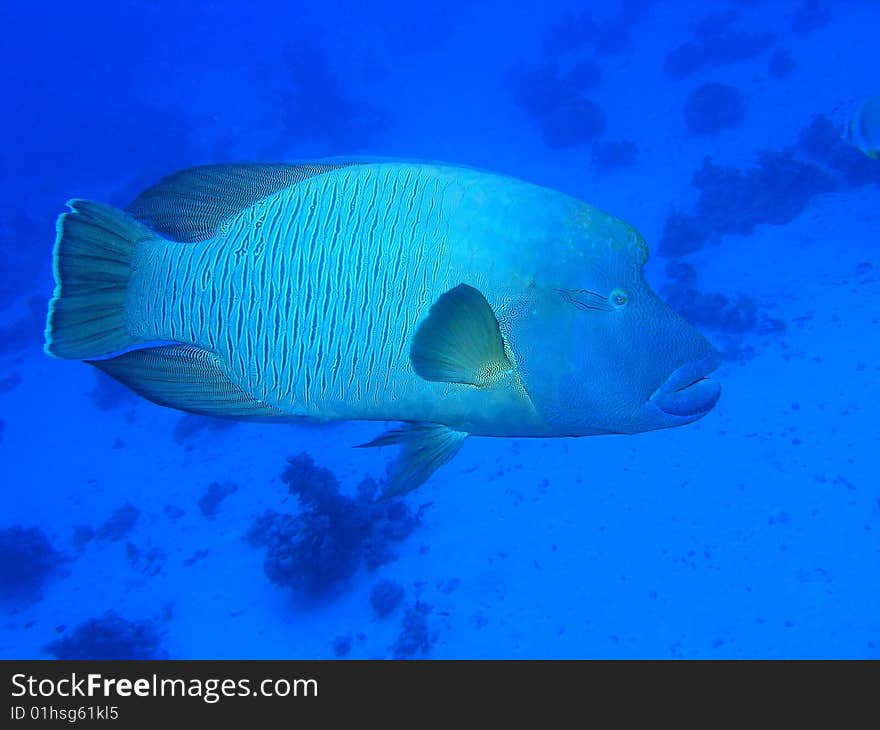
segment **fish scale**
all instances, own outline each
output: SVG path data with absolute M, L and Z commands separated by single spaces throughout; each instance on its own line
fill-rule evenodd
M 203 300 L 228 302 L 214 326 L 232 333 L 220 353 L 229 358 L 234 372 L 267 401 L 293 408 L 298 414 L 319 417 L 328 410 L 341 414 L 361 406 L 336 387 L 340 382 L 365 381 L 371 400 L 381 401 L 394 369 L 405 366 L 406 342 L 393 334 L 408 328 L 407 303 L 411 300 L 424 301 L 431 296 L 419 286 L 425 282 L 416 269 L 439 235 L 436 217 L 413 214 L 427 186 L 416 177 L 407 174 L 385 193 L 374 196 L 370 207 L 354 217 L 362 189 L 371 186 L 378 193 L 380 187 L 374 173 L 354 167 L 345 174 L 312 178 L 263 201 L 264 222 L 260 228 L 260 239 L 285 236 L 273 256 L 253 256 L 252 209 L 228 222 L 225 241 L 216 239 L 192 244 L 191 257 L 205 258 L 199 247 L 215 248 L 215 259 L 204 264 L 217 272 L 195 312 L 208 310 Z M 255 371 L 247 366 L 263 352 L 271 352 L 272 369 L 290 374 L 291 381 L 273 397 L 266 380 L 254 382 Z M 293 306 L 278 315 L 278 328 L 250 328 L 257 319 L 253 307 L 258 303 L 289 300 Z M 410 201 L 389 221 L 383 224 L 382 211 L 400 196 Z M 229 297 L 227 293 L 246 281 L 254 288 L 251 297 Z M 196 322 L 189 334 L 193 344 L 198 344 L 207 326 Z M 372 235 L 355 244 L 363 220 L 367 222 Z M 304 285 L 285 275 L 284 271 L 303 271 Z M 291 221 L 293 212 L 307 208 L 310 215 Z M 278 338 L 278 329 L 295 339 L 295 348 L 289 346 L 287 337 Z M 191 267 L 177 256 L 177 269 L 185 272 Z M 358 369 L 356 363 L 372 363 L 372 371 Z M 333 353 L 332 368 L 325 367 L 326 354 Z M 354 294 L 347 300 L 338 293 L 348 288 Z M 371 262 L 358 271 L 357 260 Z M 420 252 L 418 256 L 405 255 L 410 249 Z M 324 372 L 324 388 L 319 386 Z

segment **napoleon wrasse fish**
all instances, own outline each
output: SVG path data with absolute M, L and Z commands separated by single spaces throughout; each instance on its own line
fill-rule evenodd
M 853 113 L 844 131 L 843 137 L 845 141 L 857 148 L 874 161 L 880 159 L 880 94 L 861 103 Z
M 630 225 L 567 195 L 508 177 L 442 164 L 325 161 L 308 164 L 234 164 L 199 167 L 175 173 L 139 195 L 124 211 L 94 201 L 74 200 L 59 218 L 54 252 L 55 292 L 49 307 L 44 351 L 58 358 L 85 360 L 155 403 L 194 413 L 245 420 L 375 420 L 404 422 L 364 446 L 399 445 L 385 491 L 389 496 L 412 490 L 455 455 L 468 436 L 551 437 L 641 432 L 691 423 L 713 409 L 721 387 L 708 376 L 719 364 L 714 347 L 651 291 L 641 274 L 648 255 L 644 241 Z

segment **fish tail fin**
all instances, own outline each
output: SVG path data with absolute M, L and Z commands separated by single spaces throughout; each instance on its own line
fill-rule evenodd
M 47 354 L 63 359 L 88 359 L 108 354 L 136 344 L 140 340 L 128 331 L 125 306 L 135 250 L 142 242 L 159 239 L 155 233 L 120 210 L 100 203 L 84 200 L 71 200 L 68 204 L 70 211 L 59 216 L 53 257 L 54 261 L 55 291 L 49 305 L 44 349 Z

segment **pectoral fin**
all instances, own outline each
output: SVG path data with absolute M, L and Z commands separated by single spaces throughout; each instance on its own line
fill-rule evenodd
M 383 498 L 399 496 L 415 489 L 423 483 L 439 468 L 452 459 L 461 447 L 468 434 L 439 424 L 417 423 L 408 423 L 397 429 L 389 430 L 370 442 L 361 445 L 361 447 L 374 447 L 392 445 L 400 445 L 400 451 L 394 462 L 389 466 L 387 482 L 383 492 Z
M 414 336 L 410 352 L 410 360 L 415 371 L 423 378 L 430 381 L 460 383 L 483 387 L 497 382 L 512 371 L 513 367 L 505 351 L 505 344 L 494 311 L 480 291 L 463 283 L 439 296 L 425 320 L 421 322 Z

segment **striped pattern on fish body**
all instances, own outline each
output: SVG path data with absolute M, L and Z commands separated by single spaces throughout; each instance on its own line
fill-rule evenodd
M 721 388 L 707 376 L 719 363 L 716 350 L 653 292 L 642 277 L 648 250 L 640 236 L 625 223 L 565 194 L 506 177 L 459 167 L 398 162 L 320 162 L 303 165 L 279 163 L 205 166 L 175 173 L 145 191 L 123 211 L 90 200 L 72 200 L 58 220 L 54 256 L 55 289 L 47 317 L 45 352 L 56 357 L 85 360 L 157 404 L 205 415 L 248 420 L 335 419 L 403 421 L 364 446 L 399 446 L 382 492 L 393 496 L 414 489 L 456 454 L 467 436 L 579 436 L 646 431 L 691 423 L 712 410 Z
M 144 250 L 145 259 L 131 285 L 129 317 L 132 329 L 145 338 L 191 343 L 221 354 L 234 381 L 255 397 L 293 415 L 324 419 L 364 419 L 434 421 L 468 426 L 473 430 L 496 428 L 497 413 L 486 412 L 487 394 L 462 384 L 428 382 L 415 375 L 409 362 L 409 347 L 417 324 L 440 294 L 465 281 L 481 290 L 492 305 L 500 304 L 516 278 L 501 265 L 511 263 L 499 244 L 485 246 L 493 226 L 480 227 L 479 221 L 495 221 L 494 215 L 473 216 L 484 195 L 485 182 L 469 170 L 418 165 L 380 164 L 347 167 L 310 178 L 258 201 L 229 220 L 215 238 L 184 245 L 171 241 Z M 519 411 L 519 421 L 527 420 L 532 408 L 520 391 L 503 392 L 504 407 Z M 472 174 L 477 190 L 467 192 Z

